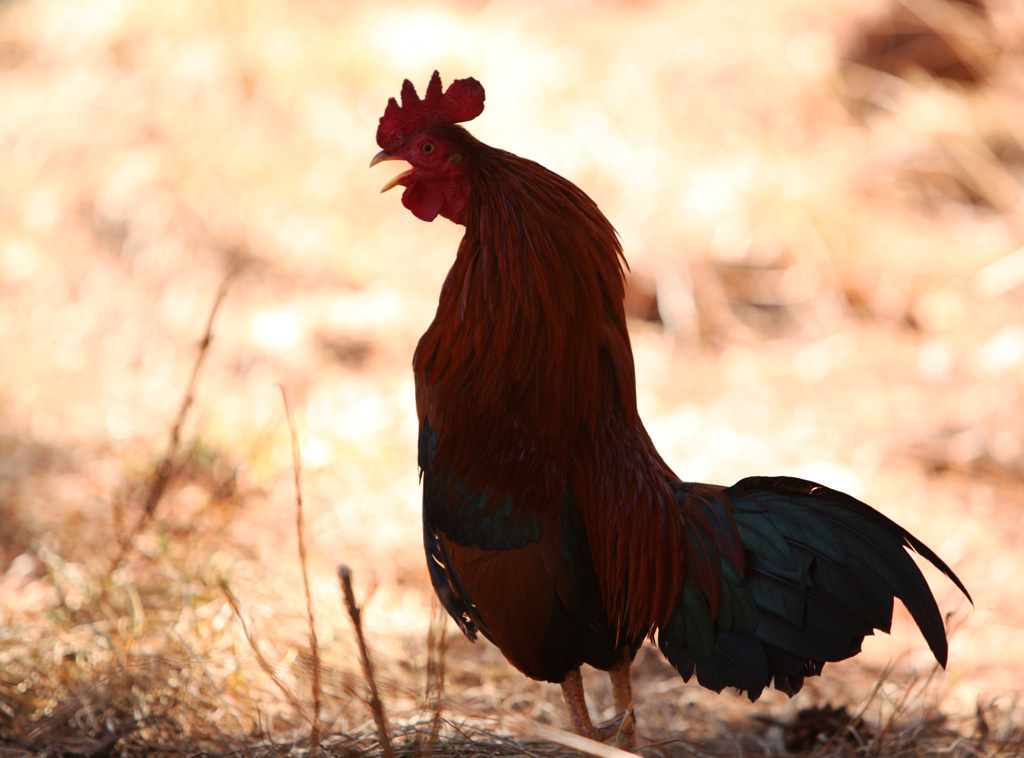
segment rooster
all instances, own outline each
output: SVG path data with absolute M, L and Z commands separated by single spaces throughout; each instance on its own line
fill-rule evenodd
M 683 678 L 711 689 L 736 688 L 755 700 L 769 684 L 792 696 L 828 663 L 856 655 L 865 636 L 890 628 L 895 597 L 908 608 L 938 662 L 945 666 L 948 651 L 943 621 L 931 590 L 908 551 L 913 550 L 939 568 L 969 599 L 967 590 L 950 568 L 920 540 L 866 504 L 822 485 L 790 477 L 749 477 L 729 487 L 682 481 L 659 456 L 638 414 L 633 359 L 623 306 L 625 261 L 615 229 L 593 201 L 573 183 L 531 161 L 479 142 L 460 124 L 481 115 L 485 90 L 474 78 L 456 80 L 445 91 L 435 71 L 422 100 L 409 80 L 387 105 L 375 136 L 381 149 L 370 163 L 401 159 L 412 166 L 382 188 L 404 187 L 402 202 L 420 220 L 431 221 L 440 215 L 466 228 L 433 318 L 413 357 L 419 429 L 418 458 L 423 494 L 423 536 L 430 578 L 441 603 L 469 639 L 481 634 L 497 646 L 512 665 L 531 678 L 560 684 L 573 726 L 580 735 L 636 748 L 630 664 L 645 638 L 652 639 Z M 616 718 L 595 725 L 585 704 L 580 668 L 584 663 L 609 672 Z

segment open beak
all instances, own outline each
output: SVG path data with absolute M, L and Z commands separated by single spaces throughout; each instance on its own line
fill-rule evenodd
M 385 192 L 403 183 L 403 181 L 412 175 L 414 169 L 408 169 L 410 170 L 400 173 L 389 181 L 382 187 L 381 192 Z M 382 150 L 373 157 L 370 163 L 371 168 L 379 163 L 390 160 L 403 160 L 403 159 L 389 154 Z

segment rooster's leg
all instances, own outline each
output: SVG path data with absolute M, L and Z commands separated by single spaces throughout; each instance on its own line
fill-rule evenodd
M 618 746 L 626 750 L 633 751 L 636 746 L 636 728 L 631 677 L 631 661 L 627 655 L 619 666 L 609 671 L 614 706 L 616 713 L 614 721 L 620 724 Z
M 633 750 L 635 746 L 635 724 L 632 713 L 631 694 L 628 711 L 603 724 L 595 725 L 592 721 L 586 703 L 580 669 L 575 669 L 569 672 L 561 685 L 564 699 L 576 732 L 582 736 L 603 742 L 617 736 L 616 745 L 624 750 Z M 628 679 L 630 667 L 626 664 L 613 672 L 613 696 L 616 700 L 616 708 L 620 706 L 619 699 L 622 695 L 623 687 L 616 683 L 616 676 L 622 677 L 621 671 L 625 670 L 626 683 L 624 691 L 629 694 L 631 690 Z

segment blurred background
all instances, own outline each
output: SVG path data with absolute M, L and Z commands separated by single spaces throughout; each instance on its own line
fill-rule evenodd
M 379 115 L 407 77 L 422 91 L 435 68 L 445 81 L 472 75 L 487 88 L 487 109 L 469 128 L 484 141 L 538 161 L 584 188 L 618 228 L 631 266 L 628 295 L 642 413 L 662 454 L 683 478 L 728 483 L 753 473 L 804 475 L 868 500 L 923 539 L 957 571 L 976 598 L 973 610 L 943 577 L 929 573 L 952 630 L 949 671 L 932 679 L 931 655 L 905 614 L 855 662 L 833 666 L 794 702 L 772 692 L 755 706 L 685 686 L 647 649 L 639 657 L 641 729 L 686 731 L 711 703 L 710 731 L 727 719 L 775 718 L 812 703 L 862 703 L 883 671 L 890 674 L 880 702 L 898 702 L 910 682 L 928 681 L 927 700 L 964 734 L 990 728 L 981 714 L 1020 725 L 1018 698 L 1024 673 L 1024 29 L 1020 0 L 575 1 L 337 2 L 326 0 L 2 0 L 0 25 L 0 751 L 76 739 L 205 740 L 297 734 L 309 723 L 309 630 L 298 558 L 293 459 L 279 385 L 289 393 L 300 439 L 308 566 L 321 649 L 324 727 L 355 734 L 368 726 L 352 635 L 339 598 L 334 566 L 351 565 L 395 720 L 421 713 L 432 599 L 421 554 L 411 355 L 430 319 L 462 230 L 442 219 L 426 226 L 401 207 L 399 193 L 377 194 L 395 166 L 368 170 Z M 557 687 L 525 681 L 485 644 L 470 646 L 450 629 L 446 716 L 514 733 L 518 718 L 564 725 Z M 218 290 L 228 280 L 175 448 L 170 441 Z M 254 658 L 256 648 L 298 702 L 288 699 Z M 161 497 L 153 500 L 155 474 L 170 450 Z M 242 617 L 231 612 L 221 581 L 238 595 Z

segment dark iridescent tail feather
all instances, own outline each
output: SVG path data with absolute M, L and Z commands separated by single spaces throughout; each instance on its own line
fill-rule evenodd
M 674 615 L 658 634 L 659 647 L 686 680 L 695 673 L 700 684 L 716 691 L 735 686 L 755 700 L 770 683 L 791 695 L 800 690 L 804 677 L 819 674 L 826 662 L 846 659 L 860 651 L 863 638 L 877 630 L 890 631 L 894 598 L 899 598 L 911 613 L 940 665 L 946 665 L 947 645 L 943 620 L 925 578 L 907 550 L 915 551 L 936 566 L 970 599 L 962 582 L 938 556 L 903 528 L 856 498 L 811 482 L 787 477 L 751 477 L 723 490 L 682 483 L 676 486 L 678 500 L 692 508 L 696 499 L 705 507 L 730 508 L 745 554 L 742 568 L 722 559 L 722 598 L 714 616 L 699 588 L 686 584 Z

